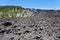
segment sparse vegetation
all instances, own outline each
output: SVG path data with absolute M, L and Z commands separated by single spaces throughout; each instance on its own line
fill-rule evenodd
M 0 18 L 14 18 L 18 15 L 16 14 L 20 14 L 21 15 L 21 14 L 23 11 L 22 7 L 20 6 L 0 6 Z M 20 16 L 19 16 L 19 17 L 20 17 Z

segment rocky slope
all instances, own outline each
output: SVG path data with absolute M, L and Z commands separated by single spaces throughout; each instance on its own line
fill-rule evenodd
M 28 16 L 33 16 L 39 15 L 40 17 L 44 16 L 42 17 L 48 17 L 46 16 L 51 17 L 55 17 L 53 16 L 57 17 L 55 16 L 59 17 L 60 15 L 60 10 L 52 10 L 54 9 L 47 10 L 37 9 L 31 8 L 33 9 L 27 8 L 23 8 L 23 11 L 26 12 Z M 31 15 L 29 15 L 29 14 L 30 14 Z
M 0 40 L 60 40 L 60 11 L 58 10 L 47 10 L 33 9 L 22 9 L 28 13 L 28 15 L 30 15 L 30 17 L 26 18 L 18 18 L 4 19 L 0 19 Z M 32 14 L 30 14 L 30 13 L 31 13 Z

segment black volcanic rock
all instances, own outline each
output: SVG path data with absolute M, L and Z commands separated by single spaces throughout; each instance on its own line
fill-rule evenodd
M 21 18 L 12 18 L 8 20 L 7 19 L 0 19 L 0 36 L 1 36 L 0 38 L 3 40 L 60 40 L 60 36 L 59 36 L 60 35 L 60 11 L 59 10 L 41 10 L 41 9 L 35 9 L 33 10 L 33 9 L 27 9 L 27 11 L 30 10 L 28 14 L 32 13 L 30 17 L 23 18 L 21 17 Z M 2 33 L 4 33 L 4 36 L 2 37 L 1 31 Z M 6 26 L 9 26 L 9 27 L 6 27 Z M 33 14 L 34 16 L 32 16 Z M 26 9 L 23 9 L 26 10 Z M 32 12 L 31 11 L 32 10 Z M 5 30 L 7 30 L 5 31 Z M 3 24 L 3 25 L 2 24 Z M 5 28 L 6 27 L 6 28 Z M 1 37 L 2 37 L 2 38 Z
M 11 26 L 13 24 L 10 22 L 6 22 L 2 24 L 5 26 Z

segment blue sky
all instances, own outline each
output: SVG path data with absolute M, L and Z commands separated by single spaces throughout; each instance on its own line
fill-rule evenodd
M 55 9 L 60 9 L 60 0 L 0 0 L 0 6 L 8 5 L 12 5 L 21 6 L 27 8 L 33 8 L 46 9 L 52 9 L 57 8 Z
M 21 4 L 22 5 L 20 1 L 21 0 L 0 0 L 0 6 L 9 5 L 16 5 L 17 6 Z

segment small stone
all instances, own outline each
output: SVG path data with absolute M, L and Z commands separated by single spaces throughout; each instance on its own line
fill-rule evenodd
M 41 34 L 41 32 L 38 33 Z
M 23 28 L 26 28 L 24 25 Z
M 6 34 L 10 33 L 11 30 L 6 30 Z
M 40 28 L 41 32 L 43 29 L 44 28 Z
M 14 40 L 14 37 L 12 37 L 11 40 Z
M 37 29 L 34 30 L 37 31 Z
M 28 27 L 32 27 L 31 28 L 35 25 L 31 25 Z
M 28 33 L 31 32 L 27 30 L 22 34 Z
M 17 39 L 20 40 L 20 39 L 21 38 Z
M 13 26 L 13 28 L 16 28 L 18 26 Z
M 18 35 L 21 35 L 21 33 L 18 33 Z
M 60 36 L 57 37 L 60 39 Z
M 44 39 L 39 39 L 42 40 Z
M 41 38 L 37 36 L 34 38 L 38 40 Z
M 29 31 L 27 30 L 24 32 L 29 33 Z

